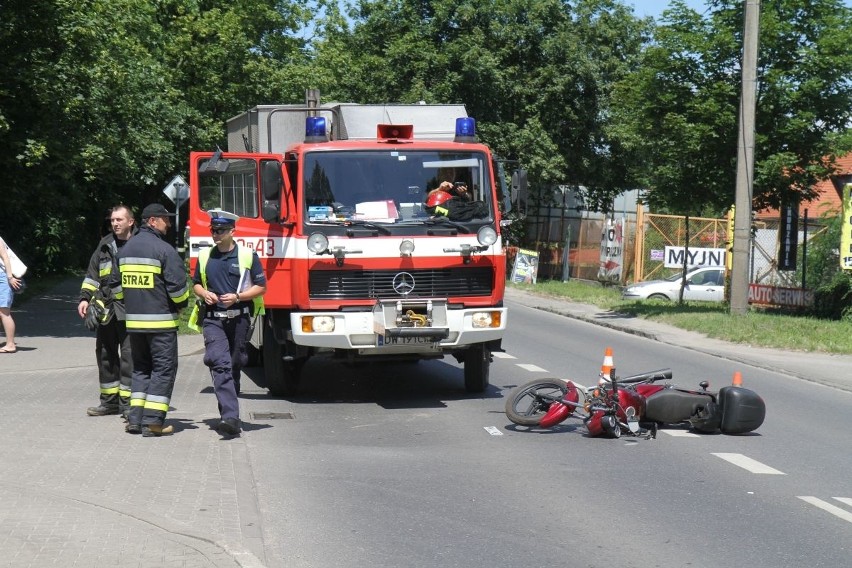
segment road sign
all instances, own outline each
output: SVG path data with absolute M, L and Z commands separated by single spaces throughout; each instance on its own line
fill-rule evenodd
M 176 175 L 164 189 L 163 194 L 167 196 L 171 201 L 179 206 L 189 198 L 189 186 L 180 175 Z

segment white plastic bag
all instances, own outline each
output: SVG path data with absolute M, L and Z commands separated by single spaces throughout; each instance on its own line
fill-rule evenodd
M 7 244 L 6 246 L 7 250 L 7 254 L 11 265 L 11 271 L 14 277 L 19 279 L 23 277 L 26 273 L 27 267 Z

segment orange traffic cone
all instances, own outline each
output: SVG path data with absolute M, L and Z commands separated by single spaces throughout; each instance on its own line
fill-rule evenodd
M 613 355 L 613 351 L 611 347 L 606 347 L 605 352 L 604 359 L 601 367 L 600 376 L 600 383 L 608 382 L 611 378 L 612 373 L 614 369 Z
M 742 385 L 742 377 L 741 372 L 737 371 L 734 372 L 732 383 L 732 386 L 741 387 Z

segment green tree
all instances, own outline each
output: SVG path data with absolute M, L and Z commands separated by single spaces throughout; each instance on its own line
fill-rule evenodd
M 643 187 L 649 188 L 648 200 L 655 208 L 684 213 L 712 212 L 717 214 L 733 203 L 735 182 L 744 3 L 732 0 L 709 0 L 709 11 L 701 16 L 677 0 L 665 14 L 637 69 L 617 86 L 613 134 L 633 156 L 633 167 Z M 813 185 L 833 172 L 833 157 L 849 148 L 837 135 L 846 129 L 852 118 L 852 50 L 852 12 L 838 0 L 764 0 L 761 4 L 754 185 L 755 204 L 758 208 L 814 198 Z
M 10 181 L 4 189 L 4 206 L 0 211 L 0 225 L 13 243 L 28 239 L 31 243 L 17 247 L 25 258 L 43 270 L 82 265 L 101 230 L 106 209 L 120 200 L 136 207 L 160 198 L 160 191 L 171 176 L 184 170 L 189 150 L 212 148 L 223 143 L 225 119 L 294 85 L 287 75 L 288 66 L 304 70 L 306 40 L 296 34 L 310 18 L 305 1 L 245 0 L 240 2 L 169 0 L 154 3 L 143 0 L 0 0 L 0 51 L 5 55 L 0 61 L 0 162 Z
M 633 185 L 629 171 L 624 167 L 620 142 L 610 136 L 604 126 L 609 120 L 613 84 L 631 70 L 645 38 L 648 23 L 637 20 L 623 4 L 608 0 L 584 0 L 569 3 L 558 0 L 390 0 L 361 0 L 350 13 L 351 26 L 336 13 L 323 24 L 324 36 L 316 45 L 319 87 L 333 99 L 360 102 L 464 102 L 470 115 L 477 118 L 481 138 L 505 158 L 518 160 L 529 170 L 531 183 L 543 188 L 559 182 L 588 187 L 588 202 L 605 208 L 612 196 Z

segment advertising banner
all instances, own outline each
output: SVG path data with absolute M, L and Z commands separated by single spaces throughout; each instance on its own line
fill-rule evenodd
M 624 223 L 624 218 L 614 220 L 609 218 L 604 226 L 601 238 L 600 259 L 598 278 L 601 281 L 617 283 L 621 281 L 623 262 L 623 247 L 624 241 L 623 237 Z
M 536 284 L 539 252 L 530 250 L 519 249 L 515 259 L 511 276 L 511 282 L 516 283 L 521 283 Z
M 714 267 L 725 267 L 726 248 L 705 248 L 691 247 L 688 249 L 678 246 L 665 246 L 664 266 L 668 268 L 681 268 L 684 264 L 684 255 L 686 255 L 686 266 L 691 267 L 705 266 Z
M 842 198 L 841 240 L 840 245 L 840 264 L 842 269 L 847 270 L 852 270 L 852 184 L 846 184 L 843 189 Z

